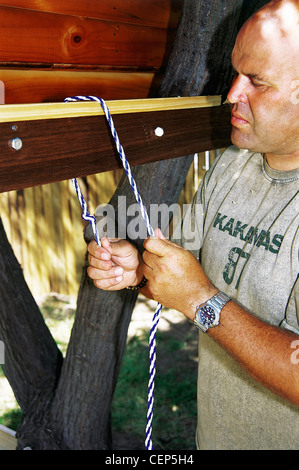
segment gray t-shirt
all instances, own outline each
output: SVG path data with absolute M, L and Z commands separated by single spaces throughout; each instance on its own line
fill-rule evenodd
M 299 170 L 284 172 L 271 169 L 261 154 L 230 147 L 215 162 L 201 183 L 195 202 L 202 205 L 202 217 L 198 215 L 201 211 L 191 212 L 191 219 L 196 227 L 196 236 L 201 242 L 201 249 L 196 253 L 207 275 L 216 287 L 226 293 L 248 311 L 265 322 L 299 333 L 299 313 L 297 307 L 299 301 L 298 260 L 299 236 L 298 230 L 299 212 Z M 299 408 L 278 397 L 253 379 L 218 345 L 207 335 L 200 333 L 199 349 L 197 445 L 201 449 L 299 449 Z M 290 348 L 290 361 L 292 352 Z

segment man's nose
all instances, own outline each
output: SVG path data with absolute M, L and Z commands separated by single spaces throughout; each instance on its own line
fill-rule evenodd
M 243 76 L 240 74 L 234 78 L 231 87 L 227 96 L 227 99 L 231 105 L 240 102 L 244 102 L 244 103 L 248 101 L 248 98 L 246 92 L 246 88 L 248 84 L 247 81 L 247 77 Z

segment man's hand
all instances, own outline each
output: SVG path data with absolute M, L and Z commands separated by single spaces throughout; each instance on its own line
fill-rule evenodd
M 143 271 L 145 276 L 148 280 L 146 290 L 151 297 L 166 307 L 178 310 L 193 319 L 196 307 L 217 293 L 218 291 L 209 281 L 196 258 L 191 253 L 180 246 L 164 238 L 159 228 L 155 233 L 156 238 L 148 238 L 144 243 L 145 251 L 143 255 L 144 266 Z
M 89 266 L 87 272 L 90 278 L 93 279 L 95 286 L 104 290 L 119 290 L 129 286 L 138 285 L 141 281 L 143 276 L 142 269 L 142 259 L 136 248 L 132 244 L 125 240 L 119 239 L 109 239 L 106 237 L 101 240 L 101 247 L 94 240 L 88 245 L 89 259 Z

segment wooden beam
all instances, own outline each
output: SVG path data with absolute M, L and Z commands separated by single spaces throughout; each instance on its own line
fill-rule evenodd
M 62 102 L 66 96 L 79 95 L 93 95 L 100 96 L 107 100 L 112 98 L 115 100 L 140 98 L 157 95 L 157 91 L 163 75 L 155 74 L 151 72 L 99 70 L 36 70 L 31 68 L 27 69 L 1 69 L 0 70 L 0 80 L 4 82 L 5 86 L 5 104 L 25 103 Z
M 176 28 L 179 17 L 182 4 L 182 0 L 133 0 L 114 0 L 112 3 L 111 0 L 81 0 L 80 2 L 71 0 L 61 0 L 57 2 L 30 0 L 1 0 L 1 5 L 6 6 L 12 6 L 15 8 L 22 8 L 37 11 L 88 18 L 104 19 L 109 21 L 158 27 L 161 28 Z
M 158 70 L 167 63 L 169 45 L 173 43 L 175 35 L 175 29 L 170 29 L 136 24 L 120 23 L 116 17 L 112 20 L 80 17 L 6 6 L 0 5 L 0 64 L 4 65 L 22 63 L 39 65 L 38 64 L 61 66 L 71 65 L 81 68 L 88 66 L 99 66 L 135 68 L 137 70 Z
M 16 113 L 16 119 L 1 111 L 11 107 L 1 106 L 0 111 L 2 121 L 0 125 L 0 192 L 24 188 L 121 168 L 119 157 L 105 117 L 99 109 L 95 110 L 95 103 L 64 103 L 60 105 L 71 115 L 57 118 L 53 112 L 50 120 L 46 115 L 33 113 L 30 120 L 25 120 L 21 113 Z M 214 106 L 210 107 L 140 112 L 129 113 L 128 107 L 125 114 L 114 114 L 113 118 L 119 137 L 131 166 L 182 156 L 202 151 L 225 147 L 230 144 L 230 112 L 228 106 Z M 79 104 L 84 112 L 82 116 L 74 115 L 72 109 L 79 109 Z M 22 143 L 20 150 L 13 150 L 14 142 Z M 163 129 L 162 136 L 156 135 L 155 130 L 158 126 Z M 16 137 L 21 141 L 13 141 Z M 44 109 L 44 105 L 39 105 Z

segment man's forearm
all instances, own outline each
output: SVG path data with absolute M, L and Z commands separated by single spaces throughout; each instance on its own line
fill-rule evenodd
M 275 393 L 292 402 L 299 406 L 299 365 L 298 361 L 294 360 L 294 345 L 298 344 L 299 337 L 295 334 L 263 322 L 240 307 L 237 303 L 230 301 L 223 309 L 221 313 L 221 317 L 219 326 L 209 329 L 207 334 L 211 337 L 239 362 L 244 369 L 254 378 Z

